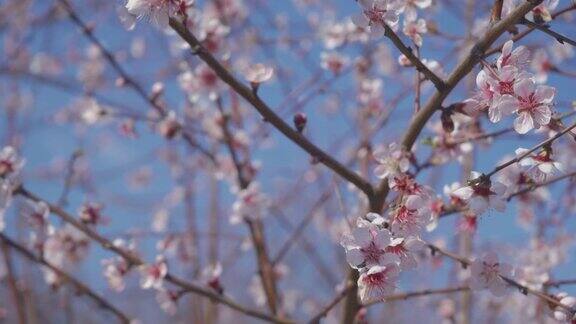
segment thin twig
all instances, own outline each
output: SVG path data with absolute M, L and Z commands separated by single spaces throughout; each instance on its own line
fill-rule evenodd
M 446 294 L 457 292 L 466 291 L 470 290 L 470 288 L 466 286 L 462 286 L 460 287 L 445 288 L 435 289 L 429 289 L 418 291 L 400 293 L 383 297 L 383 300 L 375 300 L 365 304 L 363 306 L 367 307 L 385 302 L 388 302 L 401 300 L 405 300 L 416 297 L 429 296 L 433 295 Z
M 570 312 L 573 316 L 576 310 L 571 307 L 561 303 L 557 299 L 550 295 L 535 289 L 525 286 L 514 280 L 508 277 L 499 274 L 500 278 L 510 285 L 518 289 L 522 294 L 526 295 L 530 294 L 546 302 L 550 305 L 554 305 L 563 309 Z M 432 251 L 433 255 L 437 253 L 443 255 L 460 263 L 463 267 L 467 267 L 471 265 L 471 261 L 465 258 L 445 250 L 441 248 L 431 244 L 427 244 L 428 248 Z
M 143 99 L 150 104 L 159 115 L 163 117 L 168 113 L 158 102 L 157 98 L 148 95 L 144 87 L 137 82 L 127 73 L 114 56 L 101 42 L 94 34 L 93 29 L 84 22 L 75 11 L 67 0 L 58 0 L 67 12 L 70 18 L 82 31 L 86 38 L 98 48 L 105 59 L 120 76 L 126 85 L 130 87 Z M 189 145 L 199 151 L 200 153 L 211 161 L 217 161 L 212 153 L 197 142 L 189 133 L 182 129 L 182 136 Z
M 414 65 L 418 72 L 421 72 L 428 79 L 433 83 L 438 91 L 445 91 L 446 85 L 444 81 L 427 67 L 413 52 L 413 50 L 405 45 L 396 33 L 386 24 L 382 23 L 385 30 L 385 36 L 389 38 L 402 54 L 404 54 L 410 62 Z
M 566 43 L 572 45 L 572 46 L 576 46 L 576 41 L 573 40 L 565 36 L 554 31 L 547 25 L 541 25 L 533 22 L 526 19 L 521 19 L 520 23 L 532 28 L 536 29 L 546 34 L 551 36 L 556 39 L 559 43 L 564 44 Z
M 86 285 L 68 273 L 44 259 L 43 257 L 35 254 L 20 244 L 11 239 L 3 233 L 0 233 L 0 239 L 7 245 L 28 259 L 41 265 L 48 268 L 61 278 L 75 286 L 78 292 L 87 296 L 94 300 L 98 305 L 111 312 L 123 323 L 130 323 L 130 318 L 112 304 L 105 298 L 99 295 Z
M 552 137 L 540 143 L 524 153 L 506 162 L 501 164 L 496 167 L 490 172 L 484 175 L 489 178 L 500 171 L 513 164 L 520 161 L 534 152 L 539 149 L 552 144 L 556 140 L 572 130 L 572 129 L 576 128 L 576 122 L 571 125 L 572 126 L 567 127 L 563 130 Z
M 332 310 L 341 300 L 345 298 L 348 292 L 354 288 L 354 283 L 348 283 L 345 287 L 345 288 L 340 291 L 319 313 L 310 319 L 308 323 L 311 324 L 319 324 L 321 319 L 325 317 L 326 317 L 330 310 Z

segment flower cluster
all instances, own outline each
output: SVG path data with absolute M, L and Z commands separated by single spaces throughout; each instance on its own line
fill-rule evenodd
M 366 30 L 372 35 L 378 37 L 383 35 L 385 31 L 384 24 L 395 31 L 398 27 L 400 15 L 404 13 L 404 26 L 403 31 L 419 48 L 422 44 L 422 34 L 427 32 L 426 20 L 417 17 L 417 9 L 424 9 L 431 6 L 433 0 L 359 0 L 358 2 L 362 10 L 361 14 L 353 16 L 352 20 L 356 26 Z
M 491 122 L 498 123 L 504 116 L 515 114 L 514 128 L 519 134 L 524 134 L 532 129 L 547 125 L 551 121 L 553 100 L 555 96 L 555 89 L 549 86 L 537 85 L 534 75 L 525 70 L 530 54 L 527 48 L 522 45 L 513 50 L 513 41 L 509 40 L 503 47 L 501 55 L 494 64 L 485 64 L 483 69 L 478 74 L 476 80 L 478 90 L 475 96 L 465 101 L 465 111 L 473 116 L 486 111 Z
M 236 200 L 232 207 L 232 214 L 230 218 L 231 224 L 237 224 L 246 219 L 257 219 L 262 218 L 265 214 L 265 210 L 269 202 L 267 196 L 261 192 L 260 185 L 256 182 L 252 182 L 247 188 L 238 191 Z
M 166 28 L 169 23 L 169 18 L 179 15 L 183 16 L 187 16 L 194 3 L 194 0 L 128 0 L 125 7 L 129 14 L 138 19 L 146 19 L 150 21 L 155 25 L 162 28 Z M 133 27 L 133 22 L 134 18 L 130 19 L 126 14 L 121 16 L 123 22 L 129 29 Z
M 453 191 L 451 195 L 459 199 L 476 217 L 491 209 L 501 212 L 505 211 L 506 207 L 505 195 L 508 188 L 502 183 L 497 181 L 493 181 L 478 172 L 471 172 L 471 178 L 468 182 L 468 185 L 459 188 Z
M 10 146 L 6 146 L 0 152 L 0 232 L 4 229 L 5 225 L 4 220 L 4 214 L 6 210 L 11 204 L 13 192 L 17 185 L 19 184 L 21 171 L 25 163 L 24 159 L 20 158 L 14 148 Z
M 381 178 L 388 178 L 391 189 L 399 194 L 398 203 L 391 207 L 386 217 L 376 213 L 369 213 L 364 217 L 359 219 L 356 226 L 349 235 L 343 237 L 341 244 L 345 249 L 348 263 L 360 272 L 358 283 L 360 299 L 364 302 L 381 299 L 395 290 L 400 271 L 416 268 L 417 264 L 417 255 L 425 245 L 419 235 L 431 225 L 442 206 L 431 188 L 418 184 L 408 172 L 410 166 L 409 153 L 401 150 L 394 142 L 375 155 L 377 161 L 380 165 L 376 169 L 376 174 Z
M 485 254 L 484 256 L 473 261 L 471 265 L 471 276 L 470 287 L 475 290 L 488 289 L 494 296 L 503 296 L 506 292 L 507 285 L 503 277 L 510 277 L 512 274 L 512 267 L 506 263 L 499 262 L 498 256 L 494 253 L 490 252 Z

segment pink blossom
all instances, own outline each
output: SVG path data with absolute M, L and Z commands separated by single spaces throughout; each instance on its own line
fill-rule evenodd
M 140 285 L 142 289 L 149 289 L 151 288 L 158 289 L 162 288 L 164 279 L 166 275 L 168 270 L 166 262 L 162 256 L 157 256 L 155 263 L 140 266 L 140 270 L 141 276 Z
M 79 210 L 80 220 L 86 224 L 93 225 L 103 224 L 108 222 L 108 219 L 102 216 L 101 212 L 103 208 L 102 204 L 94 203 L 84 203 Z
M 179 120 L 174 111 L 169 111 L 156 126 L 156 129 L 159 134 L 167 139 L 172 139 L 179 135 L 181 131 L 181 124 Z
M 417 18 L 417 9 L 426 9 L 432 5 L 432 0 L 398 0 L 399 10 L 404 13 L 406 20 L 413 21 Z
M 555 89 L 551 87 L 542 85 L 536 86 L 534 79 L 524 79 L 514 85 L 514 90 L 515 96 L 507 95 L 503 96 L 501 103 L 502 109 L 509 111 L 515 111 L 518 115 L 514 123 L 514 128 L 519 134 L 524 134 L 534 128 L 538 128 L 546 125 L 550 122 L 552 113 L 551 107 L 555 94 Z
M 14 184 L 8 180 L 0 178 L 0 233 L 5 229 L 4 215 L 6 211 L 11 204 L 13 195 L 14 188 Z
M 173 316 L 177 313 L 177 309 L 178 293 L 164 288 L 160 288 L 156 295 L 156 299 L 162 310 L 168 314 Z
M 496 65 L 498 69 L 500 69 L 506 66 L 514 66 L 518 68 L 524 68 L 528 64 L 530 56 L 528 49 L 524 46 L 520 46 L 513 50 L 513 41 L 509 40 L 503 45 L 501 53 L 497 60 Z
M 10 146 L 5 146 L 0 152 L 0 178 L 14 179 L 18 177 L 25 163 L 25 160 L 19 157 L 15 149 Z
M 410 166 L 409 154 L 403 150 L 395 143 L 392 143 L 385 147 L 378 149 L 374 152 L 374 156 L 379 164 L 376 168 L 375 171 L 376 176 L 381 179 L 388 178 L 397 174 L 407 172 Z
M 532 21 L 537 22 L 548 22 L 552 20 L 551 12 L 558 6 L 560 0 L 545 0 L 529 12 L 526 16 L 526 18 Z
M 264 216 L 264 212 L 268 204 L 268 198 L 261 192 L 259 183 L 253 182 L 245 189 L 241 190 L 237 193 L 237 197 L 232 207 L 232 214 L 230 218 L 231 224 L 237 224 L 246 219 L 257 219 Z
M 417 264 L 415 254 L 422 250 L 426 244 L 418 238 L 410 237 L 412 238 L 397 238 L 393 239 L 391 243 L 385 250 L 388 253 L 394 254 L 399 258 L 400 262 L 400 266 L 402 270 L 407 270 L 411 269 L 416 268 Z
M 89 244 L 89 238 L 81 231 L 69 224 L 67 224 L 62 227 L 50 233 L 45 241 L 43 253 L 46 260 L 51 263 L 58 266 L 65 266 L 71 263 L 77 263 L 86 257 Z
M 398 6 L 389 0 L 359 0 L 358 2 L 362 9 L 362 14 L 353 16 L 352 20 L 356 26 L 367 29 L 373 37 L 378 37 L 383 36 L 385 31 L 383 25 L 384 24 L 388 25 L 391 29 L 396 29 L 399 19 Z
M 211 265 L 206 268 L 202 271 L 202 275 L 203 279 L 207 286 L 213 289 L 220 294 L 223 294 L 224 290 L 221 284 L 220 279 L 223 269 L 221 263 L 216 263 L 215 265 Z
M 548 150 L 543 150 L 540 154 L 532 154 L 525 157 L 518 162 L 520 166 L 526 173 L 529 177 L 538 182 L 543 182 L 550 176 L 561 172 L 564 170 L 562 163 L 552 159 L 551 154 Z M 517 156 L 522 156 L 530 150 L 523 148 L 518 148 L 515 152 Z
M 117 292 L 122 292 L 125 288 L 125 283 L 124 278 L 129 270 L 129 266 L 125 259 L 121 257 L 115 257 L 113 258 L 101 260 L 104 267 L 103 274 L 105 278 L 106 278 L 111 289 Z
M 395 235 L 405 236 L 416 235 L 421 232 L 430 221 L 430 214 L 426 208 L 426 202 L 420 195 L 409 195 L 400 206 L 390 212 L 390 221 L 392 233 Z
M 474 214 L 479 215 L 492 208 L 502 213 L 506 208 L 506 203 L 503 195 L 506 193 L 506 186 L 498 181 L 491 181 L 488 179 L 483 179 L 480 174 L 476 172 L 472 172 L 471 181 L 470 179 L 471 185 L 462 187 L 454 191 L 452 194 L 468 204 L 467 205 Z
M 575 319 L 571 313 L 567 310 L 559 306 L 556 306 L 553 311 L 553 316 L 555 320 L 562 322 L 573 322 Z M 559 303 L 571 308 L 574 309 L 576 308 L 576 297 L 571 296 L 564 292 L 562 292 L 554 296 L 558 301 Z
M 257 85 L 264 82 L 269 81 L 272 77 L 274 73 L 274 68 L 259 63 L 249 67 L 245 74 L 245 78 L 253 85 Z
M 512 267 L 508 264 L 499 262 L 498 257 L 495 253 L 486 253 L 481 260 L 480 258 L 473 261 L 471 265 L 471 276 L 470 287 L 475 290 L 489 289 L 491 293 L 497 296 L 501 296 L 505 294 L 507 285 L 501 276 L 510 277 L 512 272 Z
M 403 33 L 407 36 L 413 41 L 416 46 L 421 47 L 423 40 L 422 35 L 428 31 L 425 19 L 419 19 L 413 21 L 405 20 L 404 24 Z
M 387 295 L 393 292 L 396 288 L 396 284 L 399 275 L 400 269 L 396 263 L 391 263 L 383 266 L 374 266 L 364 271 L 362 271 L 358 280 L 358 293 L 361 300 L 364 303 L 371 301 L 383 299 Z
M 167 28 L 169 23 L 169 17 L 174 14 L 176 7 L 173 0 L 128 0 L 125 6 L 129 13 L 135 16 L 139 19 L 145 19 L 151 21 L 155 25 L 161 28 Z
M 355 268 L 368 267 L 381 264 L 385 261 L 390 261 L 389 254 L 387 257 L 385 250 L 391 241 L 391 235 L 389 231 L 385 229 L 379 229 L 376 227 L 371 226 L 369 227 L 357 227 L 353 229 L 350 237 L 345 237 L 342 243 L 346 250 L 346 255 L 348 263 Z
M 417 183 L 413 176 L 403 173 L 399 173 L 391 178 L 389 182 L 390 189 L 394 190 L 406 195 L 414 195 L 423 193 L 423 187 Z
M 347 57 L 335 52 L 321 52 L 321 64 L 322 68 L 330 71 L 335 74 L 339 74 L 348 63 L 349 61 L 348 57 Z
M 31 201 L 27 201 L 23 208 L 22 214 L 27 218 L 32 227 L 39 229 L 45 229 L 48 224 L 48 219 L 50 212 L 49 206 L 43 201 L 35 202 Z
M 531 64 L 532 69 L 535 71 L 535 81 L 541 84 L 546 82 L 548 78 L 548 73 L 556 68 L 550 59 L 548 53 L 543 49 L 539 49 L 535 51 Z

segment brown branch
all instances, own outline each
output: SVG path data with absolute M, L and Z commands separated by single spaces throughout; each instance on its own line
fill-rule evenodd
M 460 287 L 445 288 L 435 289 L 429 289 L 418 291 L 402 293 L 387 296 L 382 299 L 384 300 L 376 300 L 365 304 L 362 306 L 368 307 L 380 303 L 394 301 L 405 300 L 416 297 L 428 296 L 433 295 L 446 294 L 470 290 L 470 288 L 466 286 Z
M 494 0 L 494 4 L 492 8 L 491 15 L 491 22 L 493 23 L 501 20 L 502 11 L 503 7 L 504 0 Z
M 146 264 L 140 257 L 133 253 L 117 246 L 111 241 L 97 233 L 95 230 L 76 219 L 76 218 L 59 207 L 40 198 L 20 185 L 14 192 L 15 195 L 19 195 L 27 198 L 35 202 L 43 201 L 47 204 L 51 212 L 80 231 L 99 244 L 105 249 L 118 255 L 124 258 L 130 266 L 138 266 Z M 229 298 L 223 296 L 212 290 L 187 281 L 168 273 L 165 279 L 169 282 L 182 289 L 181 293 L 193 293 L 208 298 L 213 301 L 223 304 L 246 315 L 274 323 L 292 323 L 292 322 L 272 316 L 259 311 L 251 309 L 237 303 Z
M 9 248 L 9 244 L 6 242 L 2 242 L 2 251 L 3 253 L 6 272 L 6 276 L 14 304 L 14 307 L 16 310 L 18 322 L 19 324 L 23 324 L 27 323 L 26 318 L 25 306 L 24 306 L 21 294 L 20 294 L 18 286 L 17 279 L 14 273 L 14 270 Z
M 20 244 L 11 239 L 4 234 L 0 232 L 0 238 L 3 242 L 3 243 L 19 253 L 28 259 L 41 265 L 48 268 L 55 273 L 61 278 L 75 286 L 78 292 L 87 296 L 96 302 L 98 305 L 114 314 L 122 323 L 130 324 L 130 318 L 112 304 L 105 298 L 99 295 L 86 285 L 68 273 L 44 259 L 43 257 L 35 254 Z
M 554 136 L 540 143 L 532 148 L 526 152 L 498 166 L 488 173 L 484 175 L 489 178 L 498 172 L 513 164 L 518 162 L 528 156 L 532 153 L 541 148 L 552 144 L 556 140 L 572 130 L 572 129 L 576 128 L 576 122 L 558 133 Z
M 572 45 L 572 46 L 576 46 L 576 41 L 573 40 L 565 36 L 554 31 L 547 25 L 541 25 L 533 22 L 526 19 L 521 19 L 520 23 L 532 28 L 536 29 L 556 39 L 559 43 L 564 44 L 566 43 Z
M 538 188 L 547 186 L 565 179 L 568 179 L 576 176 L 576 171 L 560 176 L 559 176 L 544 182 L 532 185 L 528 187 L 517 191 L 511 194 L 506 198 L 509 202 L 513 197 L 527 193 L 532 191 Z
M 266 242 L 264 235 L 263 223 L 258 219 L 251 219 L 245 218 L 244 220 L 249 228 L 252 242 L 256 251 L 257 261 L 260 276 L 262 284 L 267 300 L 269 308 L 273 315 L 277 313 L 278 292 L 275 279 L 274 268 L 267 251 Z M 224 136 L 224 140 L 232 159 L 234 165 L 236 169 L 238 184 L 242 190 L 249 187 L 251 180 L 244 176 L 244 167 L 240 161 L 234 145 L 234 139 L 230 131 L 229 126 L 230 116 L 226 114 L 222 106 L 221 98 L 217 99 L 217 106 L 223 118 L 222 129 Z
M 522 189 L 510 194 L 506 199 L 508 201 L 515 197 L 532 191 L 538 188 L 547 186 L 565 179 L 568 179 L 576 176 L 576 171 L 559 176 L 542 183 L 532 185 L 526 188 Z M 439 214 L 439 218 L 446 217 L 455 214 L 459 212 L 465 211 L 465 209 L 459 206 L 451 205 L 444 208 L 442 212 Z
M 63 189 L 57 204 L 62 207 L 66 207 L 68 203 L 68 195 L 72 185 L 74 177 L 75 167 L 76 161 L 83 155 L 83 151 L 80 149 L 75 150 L 68 162 L 66 172 Z
M 276 264 L 282 260 L 292 246 L 298 241 L 300 237 L 303 233 L 308 224 L 312 221 L 318 210 L 332 195 L 332 191 L 325 191 L 312 207 L 308 213 L 296 227 L 290 236 L 282 246 L 276 256 L 273 260 L 273 263 Z
M 511 39 L 515 42 L 525 37 L 529 34 L 535 30 L 535 28 L 529 28 L 513 36 Z M 565 8 L 560 10 L 553 14 L 552 15 L 552 19 L 554 19 L 559 16 L 566 13 L 576 9 L 576 3 Z M 484 54 L 484 58 L 485 58 L 501 51 L 504 44 L 501 44 L 489 50 Z
M 499 274 L 500 278 L 510 285 L 518 289 L 522 294 L 526 295 L 530 294 L 546 302 L 550 305 L 558 307 L 570 312 L 571 315 L 573 316 L 576 310 L 571 307 L 561 303 L 557 299 L 550 295 L 546 293 L 531 288 L 521 284 L 518 282 L 508 277 Z M 458 262 L 465 268 L 471 265 L 472 262 L 465 258 L 450 252 L 442 249 L 436 246 L 431 244 L 426 244 L 431 251 L 433 255 L 437 253 L 445 256 Z
M 576 279 L 564 279 L 566 280 L 561 280 L 549 281 L 545 283 L 544 284 L 545 287 L 552 287 L 559 288 L 560 286 L 567 285 L 572 285 L 576 284 Z
M 350 282 L 349 282 L 342 291 L 341 291 L 316 315 L 311 319 L 310 319 L 308 323 L 311 324 L 319 324 L 322 318 L 326 317 L 330 310 L 332 310 L 341 300 L 345 298 L 349 291 L 353 289 L 355 285 L 354 283 Z
M 414 65 L 418 72 L 421 72 L 428 79 L 433 83 L 438 91 L 444 91 L 446 85 L 444 81 L 427 67 L 413 52 L 413 50 L 405 45 L 399 37 L 387 24 L 383 23 L 383 26 L 385 30 L 385 36 L 389 38 L 402 54 L 404 54 L 413 65 Z
M 513 25 L 527 13 L 542 2 L 542 0 L 529 0 L 520 5 L 504 19 L 492 26 L 478 42 L 474 45 L 469 54 L 458 65 L 445 82 L 445 88 L 441 91 L 437 91 L 429 100 L 425 107 L 414 117 L 405 134 L 402 141 L 402 146 L 409 152 L 428 121 L 437 110 L 441 109 L 443 101 L 454 89 L 464 77 L 470 73 L 476 64 L 480 62 L 486 51 L 509 27 Z M 375 195 L 375 200 L 372 204 L 381 209 L 389 190 L 388 185 L 388 179 L 383 179 L 378 188 Z
M 221 80 L 227 84 L 237 93 L 252 105 L 266 121 L 273 125 L 278 130 L 294 143 L 310 154 L 310 155 L 342 177 L 353 184 L 367 195 L 372 197 L 373 193 L 373 189 L 370 183 L 364 179 L 355 172 L 350 170 L 330 155 L 318 147 L 284 121 L 263 101 L 249 88 L 234 77 L 209 51 L 204 48 L 199 40 L 181 23 L 173 18 L 170 18 L 170 25 L 191 48 L 192 52 L 208 65 L 218 76 Z

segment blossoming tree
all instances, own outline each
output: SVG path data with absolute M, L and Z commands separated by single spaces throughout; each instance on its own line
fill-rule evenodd
M 576 149 L 575 42 L 576 2 L 565 0 L 357 0 L 335 1 L 307 0 L 121 0 L 108 2 L 84 0 L 6 0 L 0 3 L 0 32 L 3 36 L 0 70 L 1 143 L 0 164 L 0 319 L 15 323 L 56 322 L 155 322 L 218 323 L 238 322 L 308 323 L 473 323 L 576 323 L 574 252 Z

